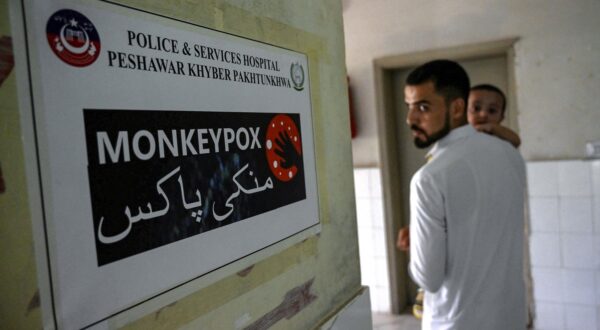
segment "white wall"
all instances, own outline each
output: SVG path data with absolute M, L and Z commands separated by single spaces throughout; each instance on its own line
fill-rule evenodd
M 379 160 L 376 128 L 373 65 L 374 58 L 490 41 L 514 37 L 520 38 L 515 47 L 516 99 L 519 127 L 523 142 L 521 150 L 527 160 L 583 158 L 585 141 L 600 139 L 600 113 L 595 97 L 600 90 L 600 0 L 550 1 L 489 1 L 469 0 L 443 1 L 371 0 L 367 1 L 345 0 L 344 5 L 344 19 L 347 67 L 353 88 L 358 136 L 353 141 L 353 156 L 355 165 L 361 166 L 378 164 Z
M 361 283 L 369 287 L 371 303 L 371 307 L 374 312 L 382 312 L 389 313 L 391 309 L 391 296 L 389 279 L 388 275 L 387 254 L 385 238 L 382 191 L 381 186 L 381 176 L 378 168 L 363 168 L 354 170 L 354 179 L 356 196 L 357 220 L 361 277 Z

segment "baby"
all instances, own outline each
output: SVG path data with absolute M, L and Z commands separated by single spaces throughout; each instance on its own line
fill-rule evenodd
M 498 88 L 492 85 L 486 84 L 481 84 L 471 88 L 468 101 L 467 118 L 469 123 L 479 131 L 487 133 L 509 142 L 515 147 L 519 147 L 521 141 L 519 136 L 512 130 L 500 124 L 503 121 L 506 107 L 506 99 L 504 93 Z

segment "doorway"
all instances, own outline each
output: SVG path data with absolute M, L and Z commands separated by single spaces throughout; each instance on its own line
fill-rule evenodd
M 407 272 L 408 260 L 406 253 L 396 250 L 395 243 L 398 230 L 409 223 L 409 211 L 408 204 L 410 179 L 424 162 L 425 150 L 415 148 L 408 128 L 405 123 L 406 109 L 403 96 L 404 82 L 409 72 L 418 65 L 437 58 L 445 58 L 454 60 L 460 63 L 470 76 L 472 85 L 487 83 L 495 85 L 504 91 L 507 97 L 507 110 L 504 124 L 518 133 L 517 112 L 515 106 L 513 48 L 517 38 L 410 54 L 387 57 L 375 60 L 378 128 L 381 157 L 380 161 L 385 221 L 385 231 L 388 267 L 388 277 L 390 281 L 390 305 L 392 314 L 399 314 L 414 303 L 417 288 L 410 279 Z

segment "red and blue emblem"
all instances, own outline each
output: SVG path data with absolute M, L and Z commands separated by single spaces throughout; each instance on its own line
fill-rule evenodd
M 70 65 L 78 67 L 84 67 L 90 65 L 99 57 L 100 51 L 100 39 L 97 31 L 95 27 L 89 19 L 77 11 L 66 9 L 55 12 L 48 20 L 46 28 L 47 39 L 52 50 L 62 61 Z

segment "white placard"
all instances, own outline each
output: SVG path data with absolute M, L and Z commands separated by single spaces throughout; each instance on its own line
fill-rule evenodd
M 84 5 L 66 1 L 25 1 L 24 18 L 26 25 L 28 63 L 30 67 L 33 107 L 44 210 L 45 237 L 48 247 L 54 314 L 59 328 L 80 328 L 89 327 L 146 300 L 319 224 L 318 206 L 307 57 L 300 53 L 115 5 Z

